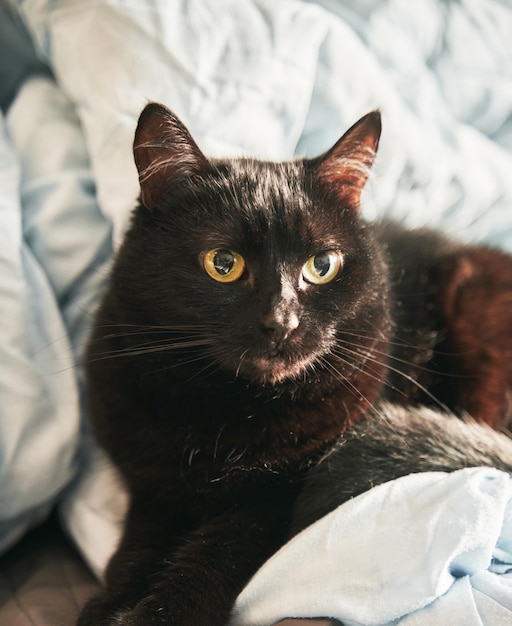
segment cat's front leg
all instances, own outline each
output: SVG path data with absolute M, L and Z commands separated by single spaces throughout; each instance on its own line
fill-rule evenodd
M 173 550 L 162 559 L 162 568 L 153 578 L 147 594 L 134 608 L 118 612 L 112 624 L 119 626 L 224 626 L 228 623 L 231 610 L 237 596 L 254 572 L 284 541 L 289 514 L 288 507 L 276 509 L 261 502 L 258 511 L 253 507 L 229 511 L 210 520 L 188 535 L 179 549 Z
M 167 508 L 133 501 L 128 512 L 122 539 L 107 568 L 105 588 L 84 607 L 78 620 L 78 626 L 111 626 L 127 624 L 130 612 L 138 603 L 150 593 L 152 576 L 158 572 L 162 556 L 168 553 L 176 538 L 184 530 Z

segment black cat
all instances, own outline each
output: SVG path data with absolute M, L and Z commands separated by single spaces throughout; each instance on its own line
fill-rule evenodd
M 458 246 L 430 232 L 405 233 L 399 226 L 367 224 L 359 215 L 359 199 L 377 148 L 381 128 L 379 112 L 370 113 L 353 126 L 328 153 L 314 159 L 272 164 L 249 159 L 207 160 L 179 120 L 163 106 L 152 104 L 142 111 L 133 146 L 141 183 L 141 201 L 116 261 L 88 349 L 87 370 L 91 419 L 97 439 L 123 474 L 132 499 L 122 540 L 108 567 L 105 591 L 85 607 L 79 626 L 166 624 L 204 626 L 225 625 L 236 596 L 254 571 L 286 540 L 293 505 L 305 474 L 339 438 L 383 397 L 401 403 L 445 403 L 455 410 L 466 410 L 496 426 L 508 418 L 508 395 L 512 378 L 510 300 L 512 296 L 512 258 L 483 248 Z

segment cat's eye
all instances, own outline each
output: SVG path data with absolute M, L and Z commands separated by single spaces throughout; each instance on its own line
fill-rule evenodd
M 329 283 L 337 276 L 343 265 L 343 257 L 340 252 L 333 250 L 326 250 L 310 257 L 303 267 L 302 271 L 303 277 L 306 282 L 319 285 Z
M 203 258 L 203 266 L 208 275 L 216 281 L 224 283 L 228 283 L 236 281 L 243 275 L 245 268 L 245 261 L 241 255 L 231 250 L 223 248 L 217 248 L 207 251 Z

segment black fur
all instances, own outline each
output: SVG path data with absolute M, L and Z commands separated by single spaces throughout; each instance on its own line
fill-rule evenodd
M 335 445 L 309 474 L 303 490 L 296 503 L 290 535 L 296 534 L 343 503 L 385 482 L 413 473 L 436 471 L 449 472 L 470 467 L 493 467 L 512 474 L 512 442 L 509 437 L 467 417 L 461 419 L 453 415 L 421 407 L 414 408 L 384 403 L 346 431 Z
M 84 609 L 79 626 L 170 624 L 178 626 L 221 626 L 226 623 L 234 600 L 251 575 L 286 539 L 293 505 L 305 474 L 339 438 L 344 429 L 359 420 L 383 397 L 405 404 L 451 400 L 454 410 L 481 408 L 483 420 L 490 409 L 463 395 L 468 378 L 479 379 L 483 353 L 487 370 L 505 378 L 494 387 L 493 417 L 504 415 L 509 378 L 502 357 L 511 340 L 509 314 L 496 315 L 482 345 L 471 346 L 472 365 L 469 371 L 442 369 L 439 341 L 453 340 L 465 366 L 459 331 L 467 321 L 460 306 L 467 292 L 476 313 L 491 301 L 488 293 L 473 294 L 474 279 L 498 293 L 511 293 L 511 258 L 495 253 L 481 262 L 481 249 L 450 245 L 442 237 L 425 232 L 410 234 L 396 226 L 370 225 L 359 216 L 359 199 L 381 135 L 379 113 L 370 113 L 353 126 L 329 152 L 315 159 L 283 163 L 264 163 L 248 159 L 214 161 L 206 159 L 179 120 L 163 106 L 152 104 L 141 114 L 133 149 L 141 183 L 141 200 L 113 268 L 110 284 L 98 313 L 87 356 L 90 413 L 95 435 L 123 476 L 132 499 L 122 540 L 107 570 L 105 591 Z M 232 282 L 223 282 L 224 268 L 210 275 L 207 261 L 218 248 L 242 269 Z M 321 272 L 334 269 L 325 283 L 310 271 L 318 259 Z

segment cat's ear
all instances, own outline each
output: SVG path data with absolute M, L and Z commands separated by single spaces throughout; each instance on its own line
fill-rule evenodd
M 352 126 L 330 150 L 312 161 L 315 172 L 320 181 L 328 187 L 342 200 L 357 211 L 359 209 L 361 192 L 367 180 L 377 151 L 381 130 L 381 116 L 379 111 L 374 111 L 367 114 Z
M 147 105 L 140 115 L 133 144 L 135 162 L 139 175 L 142 204 L 151 211 L 160 205 L 169 187 L 193 176 L 205 173 L 209 167 L 209 163 L 182 122 L 169 109 L 155 102 Z

